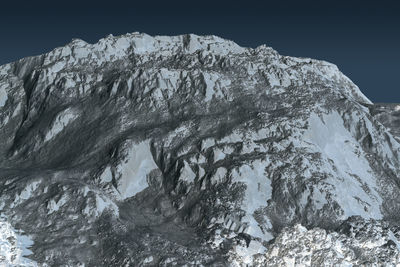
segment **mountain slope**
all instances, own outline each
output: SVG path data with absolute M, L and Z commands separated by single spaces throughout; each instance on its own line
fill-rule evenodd
M 394 227 L 400 218 L 399 143 L 369 108 L 374 106 L 354 84 L 332 64 L 322 61 L 281 56 L 269 47 L 243 48 L 232 42 L 213 36 L 186 35 L 169 37 L 135 33 L 117 37 L 109 36 L 92 45 L 78 39 L 45 55 L 28 58 L 0 67 L 0 183 L 2 212 L 16 229 L 22 229 L 34 241 L 31 258 L 39 263 L 46 263 L 50 266 L 73 265 L 98 266 L 196 264 L 224 266 L 230 264 L 253 264 L 256 257 L 267 257 L 269 243 L 286 227 L 300 223 L 309 228 L 317 227 L 336 232 L 351 216 L 359 216 L 364 220 L 382 220 Z

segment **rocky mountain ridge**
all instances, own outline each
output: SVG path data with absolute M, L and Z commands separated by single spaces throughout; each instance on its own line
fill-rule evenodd
M 335 65 L 323 61 L 282 56 L 270 47 L 242 48 L 233 42 L 214 36 L 185 35 L 169 37 L 135 33 L 117 37 L 109 36 L 94 44 L 78 40 L 40 56 L 23 59 L 0 67 L 0 184 L 2 213 L 15 228 L 23 230 L 33 241 L 31 259 L 44 266 L 215 265 L 262 265 L 271 260 L 276 264 L 291 264 L 274 261 L 273 242 L 281 240 L 290 228 L 297 239 L 305 230 L 294 225 L 300 224 L 310 229 L 310 235 L 314 235 L 313 229 L 324 229 L 340 240 L 336 235 L 347 220 L 376 221 L 396 228 L 400 213 L 399 144 L 396 131 L 386 129 L 395 120 L 383 120 L 390 109 L 380 112 Z M 398 252 L 387 244 L 389 238 L 382 236 L 383 243 L 379 247 L 384 255 L 391 255 L 392 262 L 398 261 Z M 355 254 L 345 259 L 349 262 L 359 263 Z M 283 251 L 276 242 L 278 256 Z

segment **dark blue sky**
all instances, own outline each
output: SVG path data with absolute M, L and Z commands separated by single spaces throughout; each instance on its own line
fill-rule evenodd
M 116 35 L 137 31 L 155 35 L 173 35 L 186 33 L 205 34 L 213 34 L 233 40 L 243 46 L 255 47 L 265 43 L 284 55 L 307 57 L 326 60 L 334 63 L 361 88 L 365 95 L 375 102 L 400 102 L 400 88 L 398 80 L 400 76 L 400 5 L 394 1 L 290 1 L 278 0 L 274 1 L 250 0 L 238 2 L 221 0 L 185 1 L 158 1 L 144 0 L 140 2 L 116 0 L 106 1 L 100 0 L 95 2 L 70 0 L 66 1 L 16 1 L 0 4 L 0 64 L 11 62 L 23 57 L 44 53 L 69 42 L 73 38 L 79 38 L 92 43 L 111 33 Z

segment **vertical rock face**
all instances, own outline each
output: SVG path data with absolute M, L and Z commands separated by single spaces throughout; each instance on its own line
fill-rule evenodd
M 186 35 L 169 37 L 134 33 L 117 37 L 109 36 L 92 45 L 79 40 L 40 56 L 28 58 L 0 67 L 0 204 L 3 214 L 14 228 L 23 230 L 33 241 L 29 258 L 41 265 L 60 266 L 216 265 L 298 264 L 289 252 L 287 261 L 277 261 L 287 249 L 281 247 L 305 236 L 324 240 L 330 235 L 347 245 L 346 238 L 358 242 L 344 227 L 357 218 L 358 225 L 373 220 L 378 226 L 384 222 L 389 232 L 367 231 L 362 227 L 353 227 L 355 232 L 382 239 L 378 252 L 391 258 L 386 263 L 398 261 L 396 227 L 400 215 L 399 144 L 396 131 L 389 131 L 384 117 L 376 114 L 376 108 L 335 65 L 322 61 L 282 56 L 269 47 L 243 48 L 233 42 L 213 36 Z M 356 251 L 346 253 L 345 261 L 335 260 L 341 252 L 335 246 L 332 261 L 323 262 L 320 248 L 312 250 L 321 255 L 301 260 L 304 264 L 363 263 Z

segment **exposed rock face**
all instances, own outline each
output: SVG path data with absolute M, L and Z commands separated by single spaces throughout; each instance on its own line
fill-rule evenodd
M 34 242 L 30 258 L 40 264 L 51 266 L 69 266 L 206 265 L 261 265 L 272 260 L 271 242 L 278 241 L 292 228 L 294 238 L 313 235 L 343 240 L 342 236 L 333 232 L 343 228 L 343 222 L 354 216 L 366 221 L 372 219 L 395 227 L 400 218 L 399 143 L 375 115 L 372 104 L 349 79 L 332 64 L 317 60 L 286 57 L 267 47 L 243 48 L 232 42 L 213 36 L 188 35 L 168 37 L 134 33 L 118 37 L 110 36 L 93 45 L 78 40 L 44 55 L 25 59 L 0 67 L 0 183 L 2 212 L 16 229 L 22 229 Z M 398 260 L 398 254 L 391 246 L 379 248 L 393 261 Z M 288 228 L 300 223 L 307 228 L 320 227 L 308 232 L 300 227 Z M 357 253 L 345 259 L 361 263 Z
M 371 105 L 369 106 L 371 114 L 381 122 L 394 136 L 398 141 L 400 137 L 400 104 L 392 103 L 376 103 L 378 104 Z
M 373 220 L 365 221 L 353 217 L 352 220 L 346 221 L 342 226 L 346 233 L 335 232 L 329 233 L 322 229 L 315 228 L 310 231 L 300 225 L 297 225 L 291 228 L 285 228 L 278 236 L 273 244 L 268 247 L 268 252 L 264 255 L 258 256 L 255 261 L 257 265 L 264 266 L 368 266 L 398 266 L 400 259 L 400 241 L 400 231 L 397 227 L 396 230 L 391 229 L 386 225 Z

